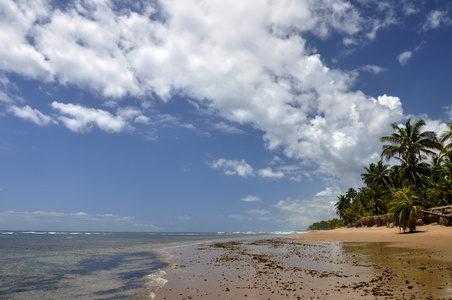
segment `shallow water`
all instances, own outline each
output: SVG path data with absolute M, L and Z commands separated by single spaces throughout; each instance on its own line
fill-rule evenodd
M 452 299 L 452 263 L 435 258 L 432 251 L 391 247 L 389 243 L 345 242 L 305 242 L 297 240 L 272 238 L 209 244 L 200 246 L 171 249 L 172 259 L 177 265 L 176 269 L 169 270 L 167 275 L 168 283 L 157 293 L 158 299 L 215 299 L 219 300 L 238 299 L 292 299 Z
M 435 258 L 431 250 L 412 249 L 399 247 L 395 247 L 390 243 L 372 242 L 374 243 L 356 242 L 342 242 L 340 245 L 345 253 L 349 253 L 355 262 L 355 264 L 376 268 L 380 270 L 386 270 L 385 276 L 391 278 L 387 283 L 393 283 L 394 290 L 411 290 L 421 292 L 428 297 L 435 299 L 451 299 L 452 295 L 452 263 Z
M 68 232 L 1 232 L 0 237 L 0 299 L 145 299 L 149 297 L 155 284 L 161 284 L 159 272 L 168 265 L 168 255 L 163 249 L 169 247 L 215 240 L 220 240 L 246 237 L 251 235 L 235 234 L 201 233 L 81 233 Z

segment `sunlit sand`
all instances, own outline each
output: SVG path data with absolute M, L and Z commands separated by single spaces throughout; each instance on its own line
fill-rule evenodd
M 218 243 L 172 250 L 175 267 L 167 272 L 168 283 L 156 293 L 156 299 L 401 299 L 427 299 L 448 298 L 452 293 L 452 244 L 449 237 L 452 232 L 452 228 L 435 225 L 418 227 L 418 233 L 408 234 L 400 234 L 398 228 L 357 228 L 312 232 L 288 238 Z

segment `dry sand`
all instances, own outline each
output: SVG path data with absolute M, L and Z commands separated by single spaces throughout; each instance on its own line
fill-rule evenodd
M 248 240 L 217 243 L 172 249 L 174 268 L 166 271 L 167 284 L 156 293 L 155 299 L 397 299 L 452 299 L 452 228 L 440 226 L 429 225 L 418 228 L 419 232 L 411 234 L 399 234 L 398 228 L 354 228 L 312 232 L 289 238 L 270 239 L 253 241 Z
M 374 242 L 380 242 L 389 243 L 393 246 L 417 249 L 423 249 L 432 256 L 443 261 L 447 261 L 452 262 L 452 227 L 449 227 L 431 224 L 417 227 L 416 233 L 402 233 L 396 228 L 381 227 L 359 228 L 343 228 L 332 230 L 311 232 L 294 237 L 301 240 L 313 242 L 336 241 Z

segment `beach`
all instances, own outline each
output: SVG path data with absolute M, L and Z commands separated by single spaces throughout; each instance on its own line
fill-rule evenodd
M 166 270 L 164 278 L 168 281 L 160 290 L 156 291 L 155 299 L 452 299 L 452 245 L 451 240 L 452 228 L 436 225 L 418 226 L 418 232 L 401 234 L 397 228 L 378 227 L 366 228 L 352 228 L 310 232 L 294 236 L 268 239 L 219 242 L 170 249 L 172 267 Z
M 242 239 L 250 236 L 247 234 L 213 233 L 124 233 L 90 232 L 14 231 L 0 231 L 0 299 L 26 300 L 33 299 L 149 299 L 149 295 L 166 281 L 161 278 L 168 265 L 168 254 L 162 249 L 183 245 L 203 243 L 221 240 Z

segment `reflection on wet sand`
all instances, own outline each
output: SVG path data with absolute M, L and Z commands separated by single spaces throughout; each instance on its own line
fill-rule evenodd
M 413 294 L 420 299 L 430 297 L 434 299 L 443 297 L 448 298 L 452 295 L 452 288 L 450 284 L 452 281 L 452 263 L 434 259 L 430 252 L 426 250 L 397 247 L 391 243 L 377 242 L 368 243 L 362 242 L 342 242 L 341 245 L 345 253 L 350 253 L 357 263 L 363 265 L 368 265 L 374 268 L 376 273 L 379 270 L 383 270 L 383 276 L 382 281 L 386 281 L 387 287 L 386 288 L 394 293 L 400 293 L 406 297 L 406 294 Z
M 431 299 L 446 298 L 451 294 L 450 287 L 452 264 L 433 260 L 420 250 L 414 250 L 392 247 L 386 243 L 324 242 L 313 243 L 290 239 L 269 239 L 265 240 L 217 243 L 184 249 L 174 249 L 173 254 L 176 267 L 168 272 L 166 277 L 169 281 L 157 294 L 157 299 L 252 299 L 406 299 Z

